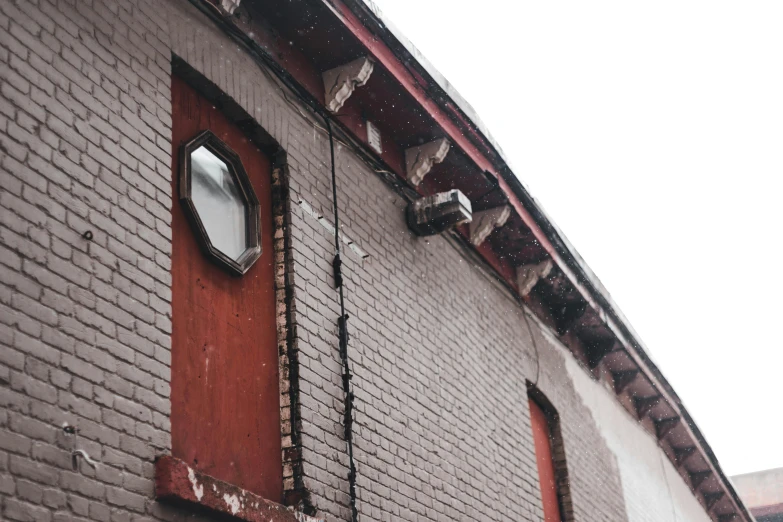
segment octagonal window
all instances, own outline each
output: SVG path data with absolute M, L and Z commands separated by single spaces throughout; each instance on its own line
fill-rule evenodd
M 183 146 L 180 180 L 180 196 L 203 250 L 216 261 L 238 274 L 244 274 L 260 256 L 258 202 L 239 156 L 210 131 L 205 131 Z
M 239 187 L 227 164 L 203 145 L 191 153 L 191 162 L 192 174 L 191 197 L 213 246 L 234 260 L 238 260 L 247 248 L 246 225 L 246 203 L 242 197 Z

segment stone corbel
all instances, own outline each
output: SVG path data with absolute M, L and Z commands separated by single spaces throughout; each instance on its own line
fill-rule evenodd
M 507 221 L 511 214 L 511 208 L 508 204 L 487 210 L 473 213 L 473 219 L 470 225 L 470 242 L 475 246 L 479 246 L 490 234 L 495 229 L 503 226 Z
M 447 139 L 443 138 L 419 146 L 408 148 L 405 153 L 407 180 L 414 186 L 418 186 L 431 169 L 433 165 L 442 162 L 448 152 L 450 145 Z
M 231 15 L 233 14 L 240 4 L 241 0 L 221 0 L 221 5 L 223 9 Z
M 334 112 L 338 112 L 342 107 L 345 102 L 351 95 L 356 87 L 361 87 L 367 83 L 373 70 L 373 63 L 368 57 L 361 57 L 346 64 L 329 70 L 322 74 L 325 90 L 325 102 L 329 111 Z
M 553 263 L 550 258 L 539 263 L 521 266 L 517 268 L 517 279 L 519 292 L 523 297 L 528 295 L 541 278 L 547 277 L 553 268 Z

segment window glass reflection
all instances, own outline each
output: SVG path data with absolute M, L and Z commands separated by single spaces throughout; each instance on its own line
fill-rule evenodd
M 246 226 L 246 208 L 236 181 L 225 163 L 202 145 L 191 154 L 191 198 L 213 246 L 232 259 L 236 261 L 247 248 Z

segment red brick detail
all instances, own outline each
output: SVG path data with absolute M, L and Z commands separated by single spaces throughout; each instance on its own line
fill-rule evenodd
M 270 501 L 248 491 L 194 470 L 181 460 L 170 456 L 157 458 L 155 474 L 155 492 L 157 500 L 179 501 L 227 514 L 249 522 L 298 522 L 299 518 L 293 511 L 279 504 Z

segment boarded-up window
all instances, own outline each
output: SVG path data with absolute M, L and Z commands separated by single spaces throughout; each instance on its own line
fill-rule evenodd
M 553 430 L 554 417 L 541 406 L 534 398 L 529 398 L 532 428 L 544 516 L 544 522 L 562 522 L 566 520 L 563 516 L 562 496 L 561 492 L 563 481 L 556 462 L 555 454 L 556 446 L 560 446 Z
M 271 182 L 270 159 L 211 103 L 175 76 L 172 83 L 173 192 L 175 196 L 172 209 L 172 317 L 171 406 L 172 454 L 196 470 L 278 502 L 282 501 L 283 480 L 282 469 L 278 349 L 277 351 Z M 220 161 L 207 157 L 202 163 L 212 166 L 213 179 L 204 185 L 208 187 L 207 201 L 223 197 L 229 202 L 214 211 L 194 201 L 202 226 L 198 227 L 179 199 L 178 173 L 183 146 L 206 131 L 210 131 L 235 154 L 246 172 L 248 186 L 258 199 L 259 212 L 255 214 L 242 209 L 249 208 L 246 195 L 240 198 L 237 171 L 228 172 L 230 154 L 225 153 Z M 241 263 L 254 244 L 261 248 L 256 263 Z M 211 247 L 226 257 L 221 264 L 204 249 L 207 238 Z M 223 149 L 213 144 L 210 154 L 222 153 Z M 235 183 L 228 193 L 220 187 Z M 234 271 L 229 261 L 237 262 Z

